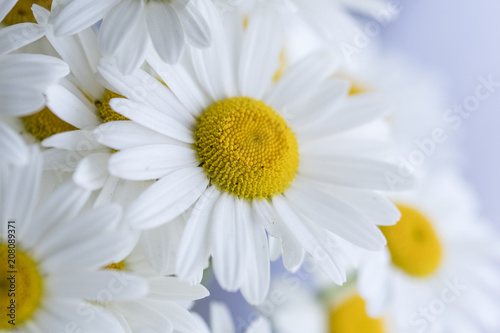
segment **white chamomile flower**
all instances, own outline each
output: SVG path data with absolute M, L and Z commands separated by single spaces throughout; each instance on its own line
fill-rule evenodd
M 366 310 L 366 303 L 360 296 L 355 287 L 347 284 L 341 287 L 335 286 L 335 290 L 321 290 L 316 294 L 307 291 L 303 289 L 295 289 L 291 290 L 287 289 L 286 300 L 278 305 L 272 315 L 272 320 L 277 332 L 290 333 L 299 333 L 307 331 L 309 333 L 335 333 L 339 332 L 346 333 L 400 333 L 392 329 L 391 317 L 387 315 L 382 317 L 371 317 Z M 280 285 L 275 288 L 282 288 L 286 286 Z
M 39 6 L 33 8 L 38 25 L 44 30 L 45 36 L 37 45 L 30 45 L 31 51 L 56 55 L 62 58 L 68 65 L 58 58 L 49 57 L 70 68 L 70 75 L 45 90 L 46 97 L 40 103 L 47 106 L 40 111 L 16 120 L 21 124 L 15 123 L 15 129 L 29 135 L 44 147 L 44 169 L 49 171 L 55 186 L 71 176 L 78 186 L 91 190 L 101 189 L 95 201 L 96 206 L 116 202 L 126 205 L 144 189 L 145 183 L 124 181 L 111 176 L 107 171 L 107 161 L 112 154 L 112 150 L 99 144 L 94 137 L 94 129 L 103 122 L 125 118 L 111 111 L 108 104 L 109 98 L 119 96 L 106 90 L 94 78 L 100 56 L 95 32 L 90 28 L 72 36 L 64 37 L 54 37 L 52 26 L 48 23 L 49 11 Z M 14 141 L 11 134 L 6 148 L 14 150 Z M 34 55 L 26 54 L 15 54 L 16 59 Z M 31 81 L 36 73 L 31 70 Z M 44 55 L 39 57 L 50 58 Z
M 111 108 L 131 120 L 100 125 L 98 141 L 118 151 L 109 160 L 110 174 L 130 180 L 158 180 L 127 207 L 126 220 L 138 229 L 152 229 L 170 221 L 192 207 L 178 250 L 176 273 L 183 280 L 198 283 L 211 255 L 215 274 L 222 287 L 228 290 L 241 290 L 246 299 L 253 304 L 263 301 L 268 289 L 270 257 L 266 230 L 273 236 L 271 241 L 279 250 L 273 252 L 272 260 L 282 251 L 285 268 L 296 271 L 306 253 L 311 254 L 335 282 L 342 283 L 346 277 L 336 258 L 336 247 L 331 244 L 333 233 L 366 249 L 381 250 L 386 241 L 376 225 L 393 225 L 400 216 L 395 206 L 379 192 L 412 187 L 411 180 L 394 184 L 386 176 L 398 172 L 392 164 L 366 157 L 367 151 L 375 155 L 374 143 L 341 134 L 379 117 L 385 111 L 375 94 L 348 98 L 349 83 L 332 77 L 336 64 L 327 54 L 314 54 L 291 66 L 277 83 L 273 82 L 282 46 L 280 26 L 276 24 L 274 11 L 259 3 L 250 16 L 245 31 L 241 23 L 222 22 L 212 4 L 207 1 L 200 8 L 211 21 L 214 47 L 206 50 L 190 49 L 194 75 L 189 74 L 191 69 L 180 64 L 173 66 L 161 62 L 157 55 L 151 54 L 148 61 L 161 78 L 161 82 L 140 69 L 132 75 L 124 75 L 111 63 L 103 61 L 98 69 L 109 88 L 128 98 L 110 100 Z
M 115 56 L 119 68 L 126 73 L 131 72 L 140 66 L 144 62 L 146 51 L 151 43 L 162 59 L 167 62 L 174 63 L 178 61 L 183 51 L 186 42 L 190 45 L 201 48 L 209 47 L 211 39 L 211 28 L 198 9 L 199 0 L 179 0 L 161 1 L 139 0 L 72 0 L 58 8 L 54 9 L 54 15 L 52 19 L 56 35 L 70 35 L 78 32 L 92 25 L 102 19 L 99 34 L 99 44 L 104 56 Z
M 216 332 L 233 333 L 239 332 L 242 330 L 237 330 L 234 325 L 229 309 L 224 303 L 216 302 L 212 302 L 210 305 L 210 329 L 203 319 L 198 316 L 195 317 L 200 328 L 199 333 L 218 333 Z M 272 331 L 271 326 L 268 320 L 261 316 L 260 316 L 251 322 L 248 328 L 243 332 L 248 333 L 271 333 Z
M 120 260 L 134 248 L 135 238 L 131 233 L 115 230 L 122 215 L 122 209 L 114 204 L 82 212 L 82 208 L 88 200 L 90 193 L 74 185 L 71 181 L 64 184 L 43 202 L 38 201 L 42 166 L 41 155 L 36 148 L 31 148 L 29 162 L 19 168 L 7 166 L 0 163 L 0 214 L 1 221 L 0 240 L 0 258 L 2 262 L 0 293 L 1 308 L 0 331 L 31 332 L 61 332 L 68 329 L 69 322 L 73 330 L 84 332 L 117 332 L 121 324 L 113 317 L 90 306 L 87 300 L 96 298 L 104 291 L 111 292 L 113 301 L 130 300 L 144 295 L 149 291 L 146 280 L 128 274 L 101 270 L 108 262 Z M 123 280 L 127 280 L 125 284 L 119 284 Z
M 368 313 L 374 316 L 390 313 L 394 320 L 396 332 L 494 332 L 499 330 L 500 322 L 498 315 L 499 307 L 497 300 L 498 286 L 493 277 L 498 275 L 498 266 L 500 259 L 497 234 L 478 216 L 475 205 L 475 199 L 470 190 L 453 170 L 444 170 L 425 180 L 422 187 L 414 193 L 395 198 L 403 217 L 395 226 L 381 227 L 387 239 L 388 245 L 386 250 L 380 253 L 372 253 L 366 256 L 365 261 L 360 267 L 358 286 L 361 295 L 366 299 Z
M 107 268 L 129 273 L 141 277 L 147 281 L 149 292 L 139 299 L 128 301 L 103 304 L 107 311 L 111 312 L 121 323 L 125 332 L 141 333 L 146 332 L 200 332 L 197 322 L 187 309 L 184 303 L 203 298 L 209 295 L 208 290 L 200 284 L 192 286 L 172 276 L 162 276 L 151 270 L 141 252 L 137 248 L 131 255 L 119 262 L 107 266 Z

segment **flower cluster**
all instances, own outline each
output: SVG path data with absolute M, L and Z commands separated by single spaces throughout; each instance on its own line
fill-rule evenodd
M 358 37 L 374 38 L 373 26 L 360 24 L 355 15 L 369 17 L 379 30 L 396 16 L 398 9 L 384 0 L 2 0 L 0 5 L 0 281 L 0 331 L 31 332 L 153 333 L 172 332 L 318 332 L 363 333 L 495 331 L 500 327 L 498 289 L 494 279 L 500 255 L 495 235 L 477 213 L 474 198 L 460 177 L 451 154 L 435 154 L 437 145 L 450 152 L 456 149 L 439 126 L 442 97 L 432 77 L 397 57 L 357 46 Z M 272 313 L 262 312 L 237 329 L 227 306 L 220 302 L 210 303 L 210 325 L 192 309 L 194 301 L 209 296 L 207 280 L 213 275 L 223 290 L 240 293 L 254 307 L 274 301 Z M 271 274 L 271 262 L 280 259 L 289 276 L 301 277 L 306 271 L 315 288 L 292 284 L 281 274 Z M 286 302 L 273 300 L 275 290 L 284 292 Z

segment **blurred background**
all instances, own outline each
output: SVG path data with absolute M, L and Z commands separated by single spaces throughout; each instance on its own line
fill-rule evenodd
M 500 2 L 489 0 L 440 0 L 400 0 L 401 10 L 399 17 L 382 30 L 380 41 L 385 50 L 402 55 L 417 65 L 435 72 L 443 81 L 447 99 L 447 108 L 442 110 L 443 114 L 457 104 L 462 104 L 467 97 L 474 95 L 476 87 L 480 84 L 478 77 L 487 78 L 491 76 L 493 82 L 498 82 L 498 86 L 488 99 L 481 101 L 476 111 L 470 114 L 456 130 L 462 155 L 459 163 L 464 175 L 479 197 L 482 215 L 489 220 L 500 230 L 500 157 L 500 21 Z M 244 320 L 256 313 L 242 298 L 238 293 L 228 293 L 221 290 L 214 280 L 207 284 L 212 295 L 196 304 L 195 310 L 208 319 L 208 304 L 215 300 L 222 300 L 228 304 L 238 329 L 242 327 Z M 283 272 L 281 261 L 273 263 L 273 275 Z
M 500 82 L 500 21 L 498 17 L 500 13 L 500 2 L 487 0 L 470 1 L 466 0 L 402 0 L 402 10 L 398 18 L 385 28 L 381 36 L 384 47 L 407 56 L 416 63 L 438 72 L 445 81 L 450 109 L 456 103 L 462 104 L 466 96 L 473 95 L 480 76 L 485 77 L 492 75 L 493 81 Z M 457 129 L 463 156 L 461 169 L 480 198 L 482 214 L 500 228 L 500 155 L 500 132 L 498 126 L 500 122 L 500 86 L 490 97 L 481 102 L 477 110 Z

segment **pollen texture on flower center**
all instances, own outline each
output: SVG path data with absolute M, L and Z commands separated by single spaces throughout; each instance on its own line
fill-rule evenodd
M 264 103 L 247 97 L 236 97 L 220 101 L 207 108 L 203 114 L 199 117 L 195 131 L 195 147 L 200 161 L 212 183 L 221 189 L 241 198 L 254 199 L 270 198 L 284 192 L 290 185 L 295 177 L 299 163 L 298 145 L 294 135 L 283 118 L 275 111 Z
M 25 126 L 26 130 L 39 140 L 43 140 L 55 134 L 75 130 L 77 130 L 77 128 L 66 122 L 62 120 L 53 113 L 47 108 L 44 109 L 36 113 L 22 118 Z
M 12 25 L 20 23 L 25 23 L 27 22 L 36 23 L 32 10 L 32 6 L 35 4 L 43 7 L 48 10 L 51 10 L 52 0 L 18 0 L 16 4 L 12 9 L 6 16 L 2 22 L 6 25 Z
M 331 310 L 329 314 L 329 328 L 328 332 L 335 333 L 381 333 L 385 332 L 383 321 L 377 318 L 371 318 L 367 313 L 365 307 L 365 301 L 358 295 L 353 295 L 342 303 Z
M 42 294 L 43 282 L 37 266 L 30 256 L 18 248 L 13 248 L 4 243 L 0 243 L 0 261 L 2 264 L 2 269 L 0 272 L 0 306 L 2 310 L 0 314 L 0 330 L 18 327 L 31 318 L 36 310 L 40 307 Z M 12 318 L 11 313 L 15 313 L 15 326 L 9 323 Z M 15 309 L 11 312 L 12 304 L 15 304 Z
M 439 239 L 432 225 L 424 214 L 409 206 L 397 205 L 402 215 L 401 219 L 395 226 L 385 226 L 381 228 L 387 240 L 387 244 L 390 252 L 393 264 L 409 274 L 418 277 L 424 277 L 432 274 L 439 266 L 442 256 L 442 251 Z

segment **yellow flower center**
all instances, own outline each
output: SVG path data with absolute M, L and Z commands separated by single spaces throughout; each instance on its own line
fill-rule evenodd
M 260 101 L 245 97 L 235 97 L 220 101 L 207 108 L 203 114 L 199 117 L 195 131 L 195 148 L 200 161 L 211 181 L 221 189 L 241 198 L 254 199 L 270 198 L 274 196 L 285 192 L 292 182 L 296 174 L 299 163 L 298 145 L 294 135 L 283 118 L 275 111 L 264 103 Z
M 383 320 L 379 318 L 372 318 L 366 313 L 365 306 L 365 301 L 358 295 L 353 295 L 339 305 L 330 310 L 329 317 L 329 333 L 383 333 L 385 332 Z
M 432 225 L 426 217 L 426 216 L 414 208 L 402 205 L 397 205 L 402 214 L 401 220 L 395 226 L 386 226 L 380 227 L 386 238 L 393 264 L 408 274 L 419 277 L 424 277 L 433 274 L 439 266 L 442 256 L 442 251 L 440 241 Z
M 0 329 L 13 329 L 19 326 L 31 318 L 33 313 L 40 307 L 43 288 L 43 280 L 36 264 L 30 256 L 18 248 L 9 247 L 8 244 L 2 242 L 0 245 L 0 261 L 2 268 L 0 271 L 0 309 Z
M 118 270 L 122 271 L 125 270 L 125 261 L 123 260 L 117 263 L 113 263 L 105 267 L 105 269 L 114 270 Z
M 98 115 L 102 122 L 105 123 L 113 121 L 129 120 L 129 119 L 121 115 L 116 112 L 110 107 L 109 103 L 112 98 L 123 98 L 123 96 L 113 92 L 109 90 L 106 90 L 104 96 L 101 100 L 96 102 L 95 104 L 98 109 Z
M 351 84 L 350 89 L 348 94 L 352 96 L 354 95 L 358 95 L 370 92 L 370 88 L 369 88 L 361 83 L 354 80 L 350 80 Z
M 2 22 L 6 25 L 11 25 L 28 22 L 36 23 L 34 16 L 31 9 L 33 4 L 36 4 L 50 11 L 52 3 L 52 0 L 19 0 L 16 4 L 12 9 L 6 16 Z
M 55 134 L 70 131 L 77 130 L 77 128 L 70 124 L 62 120 L 53 113 L 46 107 L 42 110 L 36 113 L 22 118 L 25 126 L 26 130 L 30 133 L 36 138 L 41 141 Z

